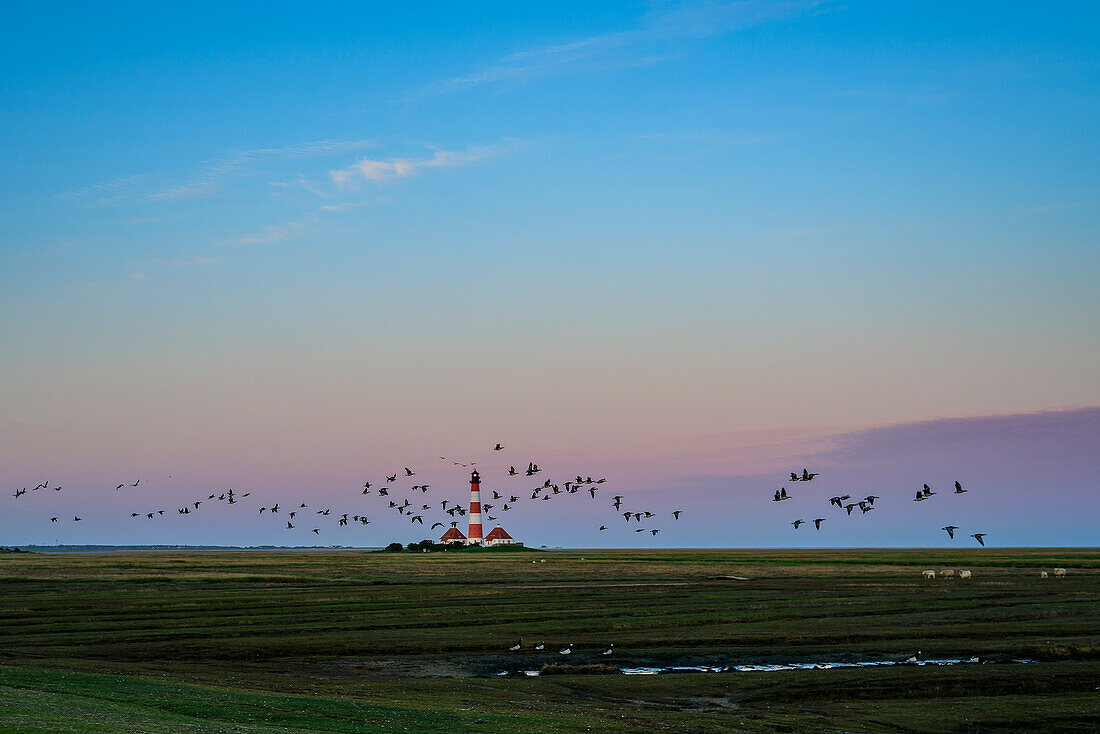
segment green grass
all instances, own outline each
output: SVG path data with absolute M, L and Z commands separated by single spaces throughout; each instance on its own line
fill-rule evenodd
M 1094 549 L 962 550 L 692 551 L 596 551 L 536 553 L 376 553 L 348 551 L 0 555 L 0 731 L 27 731 L 319 731 L 1092 731 L 1100 727 L 1100 552 Z M 630 665 L 907 657 L 918 649 L 930 656 L 1003 655 L 1043 660 L 1035 664 L 644 676 L 566 674 L 533 679 L 482 677 L 502 669 L 537 669 L 549 663 Z M 552 649 L 574 642 L 575 655 L 506 651 L 519 636 Z M 923 568 L 971 568 L 973 580 L 921 580 Z M 1039 568 L 1069 567 L 1068 578 L 1039 580 Z M 598 654 L 611 641 L 617 653 L 608 659 Z M 750 581 L 715 580 L 732 574 Z

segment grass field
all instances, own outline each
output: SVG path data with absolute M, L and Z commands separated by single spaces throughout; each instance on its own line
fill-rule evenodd
M 928 550 L 495 552 L 423 554 L 342 551 L 71 554 L 0 554 L 0 732 L 278 732 L 439 731 L 443 732 L 790 731 L 1100 731 L 1100 549 L 1007 550 L 977 549 L 962 551 Z M 888 659 L 903 660 L 919 651 L 923 657 L 1029 658 L 1034 663 L 624 676 L 616 674 L 492 677 L 501 670 L 539 669 L 548 664 L 631 666 Z M 973 580 L 921 580 L 924 568 L 970 568 Z M 1067 566 L 1068 578 L 1040 580 L 1039 571 Z M 553 651 L 570 642 L 576 651 L 566 658 Z M 523 652 L 506 650 L 522 636 Z M 614 655 L 598 654 L 614 642 Z

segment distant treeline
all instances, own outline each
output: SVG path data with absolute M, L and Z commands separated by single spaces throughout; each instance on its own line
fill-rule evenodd
M 405 544 L 398 542 L 392 542 L 384 548 L 384 552 L 451 552 L 474 551 L 491 551 L 495 552 L 514 551 L 522 552 L 536 550 L 525 546 L 515 545 L 505 545 L 490 547 L 478 545 L 439 544 L 428 539 L 417 542 L 412 542 Z
M 77 545 L 28 545 L 23 547 L 24 552 L 63 553 L 143 552 L 161 552 L 165 551 L 182 552 L 241 551 L 331 550 L 380 550 L 381 546 L 344 546 L 340 545 L 290 546 L 263 545 L 251 546 L 185 545 L 172 545 L 168 544 L 154 545 Z

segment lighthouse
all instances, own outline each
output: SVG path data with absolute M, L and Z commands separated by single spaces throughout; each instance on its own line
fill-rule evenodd
M 466 543 L 471 545 L 475 544 L 480 545 L 483 539 L 482 535 L 480 489 L 480 480 L 479 473 L 475 470 L 471 473 L 470 492 L 469 525 Z
M 480 479 L 479 474 L 475 469 L 471 474 L 468 536 L 464 536 L 455 526 L 456 523 L 451 523 L 452 527 L 444 532 L 438 541 L 442 545 L 470 546 L 472 545 L 490 547 L 506 545 L 511 546 L 520 546 L 524 544 L 514 540 L 503 528 L 498 525 L 490 532 L 483 536 L 481 517 L 480 486 Z

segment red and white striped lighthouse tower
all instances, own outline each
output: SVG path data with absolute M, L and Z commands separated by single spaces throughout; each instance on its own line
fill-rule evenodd
M 467 544 L 481 544 L 483 539 L 482 534 L 481 514 L 480 491 L 480 481 L 479 474 L 475 469 L 471 476 L 471 489 L 469 513 L 470 518 L 467 539 Z

